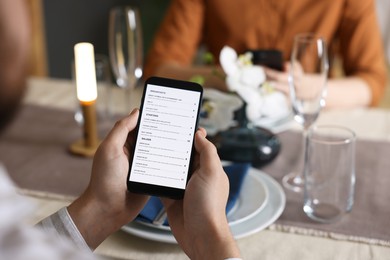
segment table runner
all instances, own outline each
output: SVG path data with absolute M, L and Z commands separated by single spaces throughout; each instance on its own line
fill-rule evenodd
M 78 126 L 74 119 L 74 113 L 66 110 L 53 109 L 32 105 L 24 105 L 18 116 L 0 137 L 0 163 L 4 164 L 14 182 L 22 189 L 63 195 L 67 197 L 75 197 L 81 194 L 86 187 L 89 181 L 92 162 L 92 158 L 87 158 L 73 155 L 69 152 L 68 148 L 70 144 L 82 138 L 82 128 Z M 99 123 L 99 135 L 102 139 L 116 121 L 112 120 Z
M 354 205 L 351 212 L 335 223 L 326 224 L 316 222 L 307 217 L 303 211 L 303 194 L 298 194 L 285 189 L 287 201 L 285 210 L 277 222 L 276 229 L 285 231 L 331 237 L 337 239 L 344 239 L 356 241 L 390 246 L 390 161 L 388 156 L 390 155 L 390 143 L 365 140 L 360 140 L 358 136 L 356 146 L 356 183 L 355 190 Z M 301 154 L 302 148 L 302 135 L 295 132 L 284 132 L 278 136 L 282 144 L 281 152 L 273 163 L 261 169 L 272 176 L 280 183 L 284 175 L 296 169 L 296 164 Z
M 76 197 L 85 189 L 89 181 L 92 159 L 85 158 L 71 155 L 67 149 L 68 145 L 81 137 L 81 129 L 74 121 L 72 112 L 29 105 L 24 105 L 18 117 L 3 134 L 0 139 L 0 162 L 4 164 L 12 178 L 20 188 L 53 197 L 59 196 Z M 340 221 L 330 224 L 319 224 L 306 217 L 302 209 L 303 199 L 301 195 L 286 191 L 287 202 L 286 207 L 282 215 L 273 227 L 278 230 L 331 237 L 339 239 L 346 239 L 390 246 L 390 182 L 390 160 L 386 159 L 390 152 L 390 143 L 382 143 L 358 139 L 356 147 L 356 172 L 357 176 L 355 202 L 352 212 L 343 217 Z M 281 152 L 275 161 L 261 170 L 270 175 L 280 182 L 282 177 L 295 167 L 295 163 L 300 155 L 301 137 L 299 133 L 287 131 L 279 135 L 282 145 Z M 101 137 L 109 129 L 113 122 L 106 123 L 99 126 Z

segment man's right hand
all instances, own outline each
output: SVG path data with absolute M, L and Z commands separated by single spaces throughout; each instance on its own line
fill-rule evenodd
M 194 162 L 194 170 L 191 179 L 189 180 L 183 200 L 177 201 L 163 199 L 163 203 L 167 210 L 168 218 L 171 229 L 175 237 L 179 244 L 191 259 L 223 259 L 231 257 L 240 257 L 239 250 L 229 228 L 225 210 L 229 191 L 229 184 L 227 176 L 223 169 L 215 147 L 213 144 L 206 139 L 206 131 L 200 128 L 195 135 L 195 148 L 197 152 Z

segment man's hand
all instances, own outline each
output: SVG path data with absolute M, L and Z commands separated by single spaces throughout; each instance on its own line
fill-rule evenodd
M 166 207 L 170 226 L 173 233 L 179 244 L 191 259 L 221 259 L 240 256 L 239 250 L 231 233 L 228 224 L 225 211 L 229 190 L 229 185 L 227 176 L 222 167 L 215 146 L 205 138 L 206 134 L 205 129 L 197 130 L 195 137 L 195 146 L 197 153 L 194 163 L 194 171 L 190 180 L 189 180 L 183 200 L 179 201 L 175 201 L 163 199 L 164 206 Z
M 130 152 L 128 148 L 132 146 L 135 137 L 133 131 L 136 125 L 139 113 L 137 108 L 127 117 L 117 122 L 114 127 L 102 143 L 95 154 L 93 162 L 91 179 L 89 185 L 84 193 L 74 202 L 68 207 L 68 211 L 73 220 L 89 246 L 93 249 L 97 247 L 107 236 L 116 231 L 122 226 L 133 220 L 142 209 L 148 200 L 148 196 L 135 194 L 128 192 L 126 185 L 126 179 L 129 168 L 129 156 Z

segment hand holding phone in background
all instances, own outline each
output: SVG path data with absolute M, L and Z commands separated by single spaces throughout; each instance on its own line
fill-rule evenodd
M 283 62 L 283 54 L 281 51 L 272 49 L 266 50 L 249 50 L 253 56 L 252 60 L 254 64 L 260 65 L 264 67 L 265 74 L 268 82 L 277 90 L 282 92 L 288 96 L 289 94 L 289 85 L 288 81 L 290 65 L 290 62 Z

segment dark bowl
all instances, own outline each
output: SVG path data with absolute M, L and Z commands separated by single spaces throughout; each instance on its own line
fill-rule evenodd
M 280 151 L 281 144 L 277 136 L 270 131 L 266 129 L 258 127 L 235 127 L 219 133 L 215 136 L 209 139 L 216 145 L 218 153 L 222 161 L 223 160 L 237 162 L 249 162 L 256 167 L 262 167 L 274 160 Z

